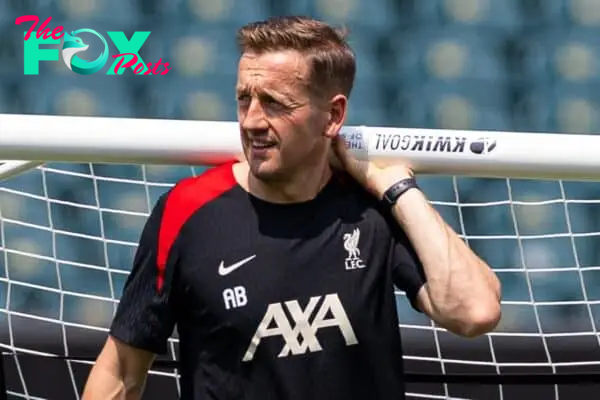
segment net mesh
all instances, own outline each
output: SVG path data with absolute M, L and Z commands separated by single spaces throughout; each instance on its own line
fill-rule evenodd
M 138 239 L 147 216 L 158 197 L 181 178 L 201 173 L 205 168 L 124 165 L 79 164 L 48 164 L 2 182 L 0 189 L 0 347 L 11 356 L 5 356 L 8 393 L 15 398 L 79 398 L 90 367 L 90 361 L 41 360 L 35 355 L 52 355 L 93 358 L 98 354 L 130 268 Z M 503 285 L 503 319 L 496 332 L 474 339 L 459 338 L 434 325 L 425 317 L 413 311 L 401 292 L 397 293 L 397 304 L 404 344 L 407 372 L 456 373 L 555 373 L 600 370 L 600 339 L 598 332 L 600 293 L 600 248 L 597 244 L 600 224 L 599 187 L 593 183 L 450 177 L 422 177 L 420 185 L 444 218 L 497 273 Z M 463 398 L 509 399 L 524 396 L 524 387 L 412 383 L 407 387 L 411 398 Z M 146 389 L 148 398 L 175 398 L 179 389 L 177 369 L 169 367 L 152 369 Z M 570 399 L 577 388 L 547 385 L 530 389 L 529 398 Z M 177 359 L 177 333 L 170 342 L 170 360 Z M 43 366 L 44 383 L 36 377 Z

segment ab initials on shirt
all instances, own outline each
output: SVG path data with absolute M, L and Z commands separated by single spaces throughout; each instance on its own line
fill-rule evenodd
M 237 286 L 232 288 L 228 288 L 223 291 L 223 298 L 225 305 L 226 309 L 242 307 L 247 304 L 247 298 L 246 291 L 245 287 L 241 286 Z
M 337 327 L 345 340 L 346 346 L 357 345 L 358 341 L 346 312 L 337 294 L 327 294 L 329 295 L 311 297 L 305 309 L 303 311 L 297 299 L 280 303 L 274 303 L 270 304 L 253 337 L 242 361 L 246 362 L 252 360 L 257 349 L 263 338 L 275 336 L 281 336 L 286 343 L 277 357 L 288 357 L 292 355 L 304 354 L 308 351 L 313 352 L 323 351 L 323 349 L 317 337 L 318 329 L 330 327 Z M 311 324 L 310 318 L 321 299 L 320 306 Z M 292 319 L 291 322 L 285 314 L 285 307 Z M 332 318 L 325 319 L 328 314 L 332 314 Z M 271 324 L 275 326 L 270 328 Z

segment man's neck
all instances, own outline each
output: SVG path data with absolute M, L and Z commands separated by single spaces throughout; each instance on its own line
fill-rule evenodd
M 277 203 L 294 203 L 308 201 L 314 199 L 329 181 L 332 175 L 332 170 L 327 162 L 321 167 L 302 171 L 291 179 L 279 182 L 267 182 L 256 178 L 250 171 L 246 162 L 238 164 L 239 170 L 236 174 L 236 178 L 241 185 L 245 189 L 253 195 L 266 201 Z

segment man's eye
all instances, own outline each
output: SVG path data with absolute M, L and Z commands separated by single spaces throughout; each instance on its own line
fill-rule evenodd
M 268 105 L 266 106 L 272 107 L 285 108 L 285 105 L 279 101 L 271 97 L 268 96 L 262 99 L 263 104 Z

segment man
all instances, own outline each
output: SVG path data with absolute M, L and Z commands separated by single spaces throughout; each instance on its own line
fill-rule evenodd
M 306 18 L 280 17 L 244 26 L 237 35 L 241 50 L 237 89 L 238 115 L 245 160 L 211 168 L 199 177 L 182 180 L 158 201 L 143 232 L 136 257 L 108 338 L 86 384 L 84 399 L 140 399 L 148 370 L 156 354 L 165 352 L 167 340 L 177 324 L 180 341 L 181 387 L 182 399 L 329 399 L 404 399 L 402 355 L 393 285 L 405 291 L 412 305 L 442 326 L 459 335 L 471 337 L 493 330 L 500 318 L 500 284 L 492 270 L 467 247 L 433 209 L 416 185 L 409 165 L 382 168 L 353 158 L 337 135 L 344 123 L 355 73 L 355 59 L 342 34 L 323 23 Z

